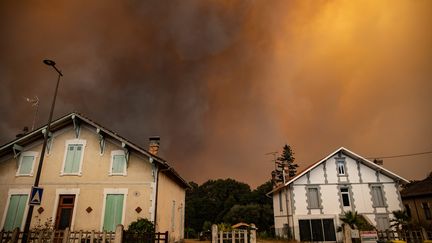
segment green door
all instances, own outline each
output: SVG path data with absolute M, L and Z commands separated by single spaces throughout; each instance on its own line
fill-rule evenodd
M 11 231 L 15 228 L 17 227 L 21 227 L 21 225 L 23 221 L 24 213 L 27 201 L 27 199 L 28 195 L 23 194 L 21 195 L 11 195 L 5 221 L 4 228 L 5 231 Z
M 122 219 L 124 194 L 108 194 L 106 198 L 105 210 L 104 221 L 103 230 L 110 231 L 115 231 L 116 226 L 121 223 Z

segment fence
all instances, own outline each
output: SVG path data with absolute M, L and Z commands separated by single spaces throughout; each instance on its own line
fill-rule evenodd
M 407 230 L 397 231 L 391 230 L 381 231 L 377 231 L 379 241 L 399 240 L 403 240 L 409 243 L 421 243 L 426 240 L 432 240 L 432 231 L 426 231 L 426 230 L 422 228 L 421 230 Z
M 162 233 L 143 233 L 143 234 L 124 231 L 122 225 L 118 225 L 115 232 L 110 232 L 104 231 L 100 232 L 96 231 L 71 231 L 67 228 L 66 230 L 42 231 L 32 231 L 29 233 L 28 240 L 29 243 L 98 243 L 116 243 L 127 242 L 150 243 L 168 243 L 168 232 Z M 13 231 L 0 231 L 0 243 L 22 243 L 23 232 L 20 232 L 18 228 Z
M 128 243 L 153 243 L 151 242 L 158 243 L 168 243 L 169 238 L 168 237 L 168 230 L 164 233 L 140 233 L 124 231 L 123 236 L 123 242 Z
M 255 227 L 252 223 L 252 229 L 235 229 L 228 231 L 222 231 L 224 230 L 219 231 L 217 225 L 213 225 L 212 228 L 212 243 L 256 243 L 256 232 Z

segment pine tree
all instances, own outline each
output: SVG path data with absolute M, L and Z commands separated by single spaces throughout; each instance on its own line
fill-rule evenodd
M 297 172 L 297 169 L 298 165 L 294 163 L 295 158 L 294 157 L 294 153 L 289 145 L 286 144 L 284 145 L 282 154 L 277 160 L 286 167 L 288 168 L 288 178 L 291 178 L 295 176 Z

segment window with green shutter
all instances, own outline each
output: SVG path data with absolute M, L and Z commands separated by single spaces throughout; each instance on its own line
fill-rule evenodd
M 3 227 L 5 231 L 11 231 L 17 227 L 21 227 L 23 220 L 28 195 L 24 194 L 19 194 L 15 195 L 11 195 L 10 198 L 6 216 L 5 220 L 4 227 Z
M 105 208 L 104 219 L 103 230 L 109 231 L 115 231 L 115 229 L 117 225 L 122 223 L 123 206 L 124 196 L 123 194 L 107 194 L 106 197 Z
M 26 176 L 33 175 L 33 170 L 34 166 L 35 158 L 37 154 L 36 152 L 32 152 L 28 151 L 29 152 L 23 152 L 20 157 L 18 169 L 16 175 L 19 176 L 25 175 Z
M 80 168 L 82 156 L 84 145 L 82 144 L 68 144 L 67 147 L 66 155 L 64 164 L 63 173 L 66 174 L 79 174 L 80 172 Z
M 110 175 L 126 175 L 126 167 L 127 167 L 126 163 L 126 159 L 125 154 L 123 150 L 116 150 L 111 152 L 111 164 Z

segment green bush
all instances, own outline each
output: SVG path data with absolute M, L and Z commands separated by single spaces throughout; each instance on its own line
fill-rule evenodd
M 130 224 L 128 227 L 128 231 L 140 233 L 150 233 L 154 232 L 154 224 L 150 221 L 148 219 L 142 218 L 140 218 L 135 221 L 130 223 Z

